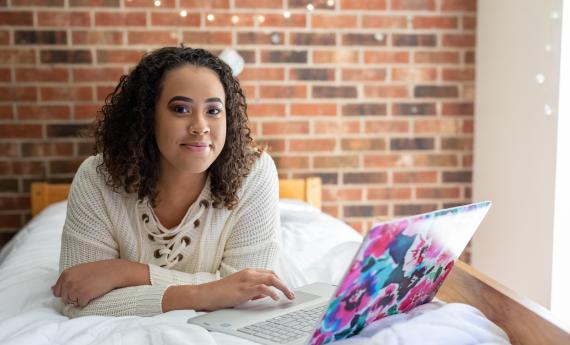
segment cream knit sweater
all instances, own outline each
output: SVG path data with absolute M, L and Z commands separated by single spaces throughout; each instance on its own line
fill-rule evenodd
M 121 316 L 128 315 L 151 316 L 162 312 L 162 296 L 169 285 L 200 284 L 216 280 L 245 268 L 272 268 L 279 250 L 278 178 L 274 163 L 268 154 L 264 153 L 257 161 L 238 192 L 239 205 L 231 211 L 225 208 L 213 208 L 210 204 L 210 180 L 209 176 L 197 200 L 191 205 L 179 226 L 166 230 L 156 218 L 152 209 L 147 202 L 137 202 L 136 195 L 113 191 L 104 183 L 104 177 L 95 169 L 103 159 L 99 156 L 89 157 L 82 163 L 72 182 L 68 203 L 67 214 L 61 242 L 60 271 L 78 264 L 108 259 L 119 258 L 148 264 L 149 268 L 151 285 L 131 287 L 116 289 L 92 301 L 84 309 L 66 305 L 62 312 L 69 317 L 88 315 L 108 315 Z

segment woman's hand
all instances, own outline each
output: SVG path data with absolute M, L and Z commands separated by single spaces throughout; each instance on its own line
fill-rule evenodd
M 148 266 L 143 264 L 119 259 L 111 259 L 81 264 L 68 268 L 62 272 L 52 289 L 54 296 L 60 297 L 64 304 L 72 304 L 78 307 L 85 307 L 90 301 L 103 295 L 117 288 L 139 285 L 149 284 L 148 279 Z
M 217 281 L 204 284 L 197 286 L 197 293 L 196 310 L 208 310 L 210 311 L 225 308 L 233 307 L 253 299 L 258 299 L 268 296 L 275 300 L 279 300 L 278 293 L 273 288 L 280 290 L 289 299 L 294 299 L 294 294 L 278 277 L 273 271 L 264 269 L 245 269 Z

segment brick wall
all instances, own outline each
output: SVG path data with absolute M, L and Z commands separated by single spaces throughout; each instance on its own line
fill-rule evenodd
M 76 132 L 90 122 L 120 76 L 136 63 L 145 51 L 165 45 L 185 44 L 218 52 L 225 47 L 234 46 L 246 60 L 246 67 L 240 78 L 248 98 L 250 119 L 256 138 L 270 146 L 282 177 L 321 176 L 324 181 L 324 210 L 347 221 L 358 229 L 366 229 L 375 220 L 427 211 L 469 201 L 471 190 L 476 0 L 314 0 L 310 11 L 305 0 L 162 0 L 157 8 L 153 0 L 0 0 L 0 232 L 5 240 L 29 219 L 29 191 L 31 181 L 69 182 L 81 161 L 90 153 L 91 143 L 76 137 Z

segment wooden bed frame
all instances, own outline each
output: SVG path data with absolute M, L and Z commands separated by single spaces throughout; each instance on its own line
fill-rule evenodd
M 480 310 L 488 318 L 503 329 L 509 336 L 511 343 L 515 345 L 555 345 L 570 344 L 570 331 L 545 308 L 526 298 L 519 296 L 513 291 L 490 278 L 463 262 L 457 261 L 454 268 L 437 294 L 438 298 L 449 303 L 455 302 L 469 304 Z M 321 182 L 319 178 L 312 177 L 303 179 L 280 180 L 279 194 L 281 198 L 289 198 L 303 200 L 319 208 L 321 207 Z M 66 199 L 69 191 L 69 184 L 33 183 L 31 200 L 33 217 L 43 209 L 50 204 Z

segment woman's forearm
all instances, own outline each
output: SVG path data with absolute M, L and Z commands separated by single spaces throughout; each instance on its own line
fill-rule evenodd
M 174 285 L 169 287 L 168 287 L 163 296 L 162 301 L 162 312 L 167 312 L 173 310 L 189 309 L 196 310 L 204 310 L 204 296 L 200 296 L 200 285 Z
M 151 285 L 149 270 L 149 266 L 146 264 L 126 260 L 122 259 L 116 259 L 116 263 L 119 270 L 120 270 L 119 274 L 123 277 L 118 288 L 145 285 Z

